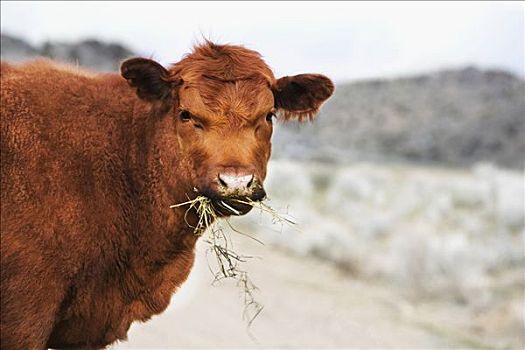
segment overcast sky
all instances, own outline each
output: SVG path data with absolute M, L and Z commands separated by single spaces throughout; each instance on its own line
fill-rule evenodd
M 484 68 L 503 68 L 524 77 L 524 4 L 519 2 L 510 3 L 498 2 L 469 3 L 446 2 L 439 3 L 325 2 L 75 2 L 17 2 L 1 1 L 1 32 L 22 36 L 35 45 L 47 40 L 73 41 L 86 38 L 95 38 L 123 43 L 142 55 L 150 56 L 165 64 L 177 61 L 202 34 L 218 42 L 240 43 L 261 52 L 277 76 L 309 72 L 321 72 L 339 81 L 369 78 L 399 76 L 443 68 L 475 65 Z

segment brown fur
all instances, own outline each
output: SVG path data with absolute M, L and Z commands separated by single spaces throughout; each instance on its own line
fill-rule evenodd
M 184 282 L 193 264 L 196 236 L 184 221 L 185 208 L 169 209 L 169 205 L 182 202 L 195 195 L 194 188 L 205 194 L 226 196 L 217 187 L 216 173 L 221 171 L 248 172 L 254 175 L 261 192 L 270 153 L 271 122 L 267 120 L 268 113 L 283 109 L 288 117 L 311 115 L 334 89 L 328 78 L 299 79 L 300 88 L 286 90 L 287 83 L 276 79 L 257 53 L 238 46 L 218 45 L 206 42 L 168 70 L 148 59 L 132 59 L 122 63 L 122 75 L 89 73 L 42 60 L 18 66 L 1 64 L 1 349 L 81 348 L 97 349 L 124 338 L 132 321 L 144 321 L 168 307 L 172 293 Z M 190 224 L 196 220 L 194 213 L 189 213 Z M 278 95 L 283 90 L 288 91 L 285 97 Z

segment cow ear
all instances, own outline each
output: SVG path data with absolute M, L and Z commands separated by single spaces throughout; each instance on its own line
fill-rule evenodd
M 164 99 L 170 95 L 171 87 L 172 85 L 169 79 L 169 72 L 160 64 L 152 60 L 144 58 L 134 58 L 124 61 L 121 65 L 121 74 L 128 82 L 131 86 L 136 88 L 138 96 L 144 100 L 151 101 Z
M 301 74 L 294 76 L 288 76 L 278 79 L 273 89 L 276 110 L 277 108 L 280 112 L 285 120 L 297 119 L 301 121 L 305 119 L 313 120 L 322 103 L 331 96 L 334 91 L 334 85 L 330 79 L 325 76 L 318 74 Z

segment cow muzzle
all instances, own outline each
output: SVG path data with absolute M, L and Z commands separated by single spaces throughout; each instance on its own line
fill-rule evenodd
M 216 175 L 211 184 L 202 191 L 202 194 L 211 199 L 213 205 L 216 212 L 219 216 L 242 215 L 246 214 L 252 209 L 254 202 L 263 200 L 266 196 L 263 186 L 254 174 L 238 172 L 221 172 Z

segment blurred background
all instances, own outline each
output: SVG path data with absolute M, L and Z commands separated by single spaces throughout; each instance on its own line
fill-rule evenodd
M 525 140 L 524 4 L 520 2 L 369 3 L 351 2 L 1 2 L 1 58 L 8 61 L 24 61 L 41 55 L 102 71 L 117 71 L 121 59 L 137 55 L 151 57 L 167 65 L 177 61 L 204 37 L 220 43 L 242 44 L 261 53 L 278 76 L 312 72 L 324 73 L 336 82 L 336 91 L 313 124 L 277 124 L 273 138 L 274 149 L 266 186 L 271 206 L 298 222 L 297 228 L 272 222 L 272 217 L 255 211 L 244 217 L 230 220 L 233 227 L 264 242 L 264 246 L 236 232 L 230 232 L 237 253 L 256 257 L 242 264 L 259 290 L 254 295 L 265 308 L 248 330 L 243 319 L 243 291 L 232 281 L 212 285 L 206 242 L 199 242 L 196 267 L 165 313 L 144 324 L 133 324 L 127 341 L 111 349 L 168 348 L 470 348 L 521 349 L 525 347 L 525 268 L 524 187 Z

